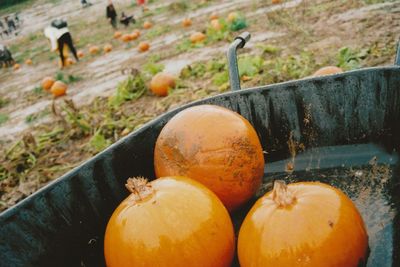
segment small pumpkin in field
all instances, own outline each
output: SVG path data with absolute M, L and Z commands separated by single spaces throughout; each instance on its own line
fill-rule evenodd
M 335 66 L 326 66 L 316 71 L 313 75 L 314 76 L 321 76 L 334 74 L 338 73 L 342 73 L 344 71 L 340 68 Z
M 209 21 L 216 19 L 220 18 L 219 17 L 217 13 L 213 13 L 211 14 L 209 19 L 211 20 Z
M 55 81 L 52 77 L 47 77 L 43 78 L 43 79 L 41 83 L 41 87 L 45 90 L 47 91 L 51 88 Z
M 142 36 L 141 35 L 141 34 L 140 30 L 137 29 L 132 32 L 135 33 L 137 36 L 138 37 Z
M 175 81 L 175 77 L 167 73 L 157 73 L 151 80 L 150 84 L 150 88 L 153 93 L 158 96 L 167 96 L 168 94 L 168 90 L 174 88 L 176 84 Z
M 149 50 L 150 46 L 151 45 L 147 42 L 140 42 L 138 46 L 138 51 L 140 52 L 144 52 Z
M 197 32 L 193 33 L 190 37 L 190 41 L 193 43 L 199 43 L 203 42 L 206 38 L 206 35 L 201 32 Z
M 122 32 L 118 31 L 114 32 L 114 37 L 115 39 L 119 39 L 122 35 Z
M 84 56 L 84 55 L 83 51 L 79 50 L 77 53 L 78 58 L 83 58 Z
M 64 82 L 60 81 L 55 81 L 50 90 L 54 97 L 57 97 L 65 95 L 67 90 L 67 86 Z
M 124 42 L 128 42 L 132 40 L 132 39 L 130 34 L 123 34 L 121 38 L 122 41 Z
M 136 32 L 131 33 L 130 36 L 131 41 L 132 40 L 136 40 L 139 36 L 138 32 L 134 31 Z
M 273 190 L 267 193 L 256 202 L 247 215 L 241 226 L 238 239 L 238 254 L 241 267 L 298 266 L 346 266 L 350 267 L 365 266 L 368 247 L 368 238 L 362 218 L 352 201 L 341 191 L 329 185 L 317 182 L 300 182 L 287 185 L 282 181 L 276 181 Z
M 280 4 L 282 1 L 283 0 L 272 0 L 272 4 Z
M 75 62 L 71 59 L 73 58 L 66 58 L 65 62 L 66 64 L 66 66 L 73 65 Z
M 143 24 L 143 28 L 145 29 L 149 29 L 152 28 L 153 24 L 150 22 L 149 21 L 145 21 Z
M 112 45 L 110 44 L 106 44 L 103 48 L 104 53 L 108 53 L 112 51 Z
M 222 29 L 222 26 L 218 19 L 213 19 L 215 20 L 211 20 L 211 26 L 213 29 L 218 30 L 218 31 Z
M 182 22 L 182 26 L 185 27 L 190 27 L 192 24 L 192 20 L 189 18 L 184 18 Z
M 31 59 L 27 59 L 25 62 L 26 65 L 32 65 L 33 63 Z
M 252 197 L 260 186 L 264 171 L 264 163 L 263 150 L 255 130 L 247 120 L 237 113 L 225 108 L 213 105 L 198 105 L 184 110 L 175 115 L 164 127 L 157 138 L 154 154 L 154 163 L 156 177 L 175 175 L 187 176 L 200 182 L 213 191 L 221 200 L 229 211 L 233 211 Z
M 232 22 L 238 19 L 239 18 L 239 14 L 236 12 L 232 12 L 228 14 L 227 20 L 230 22 Z
M 196 181 L 183 177 L 163 177 L 148 183 L 143 178 L 128 179 L 126 186 L 131 193 L 114 211 L 107 225 L 104 240 L 104 253 L 107 267 L 161 266 L 166 267 L 185 267 L 190 266 L 197 267 L 230 267 L 233 258 L 235 247 L 235 240 L 232 222 L 228 213 L 219 199 L 208 189 Z
M 91 55 L 95 55 L 95 54 L 99 53 L 100 50 L 98 46 L 93 46 L 95 45 L 89 47 L 89 52 Z
M 13 68 L 15 71 L 20 69 L 21 68 L 20 64 L 17 63 L 13 65 Z

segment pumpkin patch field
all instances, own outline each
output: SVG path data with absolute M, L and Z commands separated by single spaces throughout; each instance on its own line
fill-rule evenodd
M 209 0 L 187 1 L 179 0 L 113 1 L 118 16 L 116 29 L 105 16 L 107 1 L 93 0 L 85 7 L 78 1 L 29 0 L 0 5 L 0 20 L 11 14 L 19 14 L 18 28 L 14 33 L 0 35 L 0 50 L 4 45 L 10 51 L 15 62 L 8 67 L 3 62 L 0 54 L 0 213 L 6 211 L 83 163 L 100 164 L 93 157 L 110 153 L 105 149 L 123 145 L 117 155 L 92 176 L 101 177 L 112 168 L 119 183 L 126 191 L 105 184 L 101 190 L 112 192 L 108 217 L 100 222 L 108 227 L 102 235 L 94 237 L 93 252 L 104 247 L 100 266 L 244 266 L 374 266 L 391 252 L 384 245 L 390 243 L 394 250 L 400 251 L 398 236 L 391 241 L 391 231 L 398 225 L 397 202 L 398 182 L 390 182 L 400 174 L 394 164 L 399 159 L 387 148 L 394 144 L 387 140 L 382 141 L 385 147 L 372 156 L 359 147 L 377 127 L 366 127 L 371 123 L 386 125 L 399 118 L 369 111 L 368 101 L 379 99 L 378 106 L 389 99 L 393 106 L 399 95 L 386 97 L 384 89 L 394 83 L 374 81 L 372 74 L 354 83 L 342 76 L 362 68 L 394 65 L 400 31 L 400 2 L 392 0 L 263 0 L 245 1 Z M 235 38 L 245 32 L 251 33 L 251 39 L 237 53 L 238 80 L 243 91 L 253 87 L 281 84 L 272 91 L 280 96 L 261 103 L 256 101 L 268 95 L 260 90 L 251 96 L 232 96 L 227 51 Z M 325 146 L 337 119 L 345 117 L 344 125 L 350 121 L 348 100 L 359 108 L 350 115 L 351 120 L 369 115 L 372 119 L 360 121 L 349 133 L 363 127 L 363 135 L 357 140 L 339 137 L 334 141 L 346 144 L 337 155 L 329 149 L 314 151 L 314 147 Z M 66 19 L 77 54 L 64 47 L 64 66 L 57 51 L 52 51 L 43 29 L 57 18 Z M 352 98 L 349 92 L 337 93 L 345 84 L 358 89 L 368 79 L 380 88 L 376 93 Z M 316 86 L 311 90 L 290 85 L 290 81 L 314 78 Z M 359 153 L 367 164 L 355 167 L 341 154 Z M 138 152 L 128 164 L 122 160 L 133 138 Z M 338 109 L 319 100 L 328 92 L 342 106 Z M 184 105 L 223 94 L 219 101 L 204 102 L 180 110 Z M 332 119 L 312 113 L 323 109 L 337 112 Z M 393 130 L 396 136 L 396 127 L 384 127 L 374 138 L 378 139 Z M 126 25 L 120 23 L 122 12 L 135 19 Z M 129 174 L 125 170 L 136 164 L 143 173 Z M 276 116 L 277 112 L 298 116 L 298 121 Z M 328 79 L 330 87 L 321 91 L 313 90 Z M 393 76 L 389 70 L 379 77 L 392 81 Z M 153 125 L 154 120 L 172 111 L 172 115 Z M 307 153 L 317 153 L 327 161 L 318 161 Z M 400 257 L 392 256 L 391 267 L 400 264 Z M 317 133 L 314 127 L 317 119 L 323 129 Z M 143 136 L 149 126 L 154 127 L 154 132 Z M 82 259 L 82 266 L 92 266 L 87 259 Z M 86 192 L 88 185 L 82 183 L 80 191 Z M 304 134 L 306 141 L 299 141 Z

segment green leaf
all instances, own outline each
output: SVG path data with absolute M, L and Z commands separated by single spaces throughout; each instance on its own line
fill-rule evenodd
M 110 145 L 110 141 L 108 140 L 102 135 L 100 130 L 97 130 L 90 140 L 89 143 L 91 147 L 97 151 L 101 151 Z

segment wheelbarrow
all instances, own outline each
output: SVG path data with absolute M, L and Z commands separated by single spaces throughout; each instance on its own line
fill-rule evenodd
M 263 189 L 268 190 L 272 181 L 278 179 L 291 181 L 317 180 L 328 183 L 341 189 L 353 200 L 360 211 L 368 228 L 370 252 L 367 265 L 383 267 L 400 266 L 400 210 L 399 163 L 400 127 L 400 55 L 398 51 L 395 66 L 367 68 L 321 77 L 315 77 L 241 90 L 237 67 L 236 50 L 243 47 L 251 35 L 245 33 L 235 39 L 228 51 L 229 71 L 232 91 L 191 103 L 166 113 L 153 120 L 11 208 L 0 214 L 0 267 L 41 266 L 105 266 L 103 252 L 103 241 L 106 224 L 115 208 L 128 194 L 124 186 L 126 179 L 133 176 L 144 176 L 154 180 L 153 153 L 156 139 L 164 125 L 177 113 L 189 107 L 202 104 L 213 104 L 228 108 L 239 113 L 251 122 L 257 132 L 265 152 L 266 162 Z M 237 231 L 243 218 L 257 197 L 232 216 Z M 288 162 L 293 162 L 293 168 L 289 173 L 286 167 Z M 233 266 L 239 266 L 236 260 Z

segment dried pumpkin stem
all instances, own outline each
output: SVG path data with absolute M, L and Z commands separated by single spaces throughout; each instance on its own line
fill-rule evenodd
M 151 185 L 146 178 L 142 177 L 137 177 L 133 178 L 128 178 L 125 187 L 135 196 L 135 200 L 139 201 L 143 200 L 154 193 L 154 190 Z
M 296 200 L 296 198 L 292 191 L 289 189 L 285 182 L 281 180 L 274 181 L 274 185 L 272 194 L 272 198 L 275 203 L 280 207 L 286 207 L 293 204 Z

